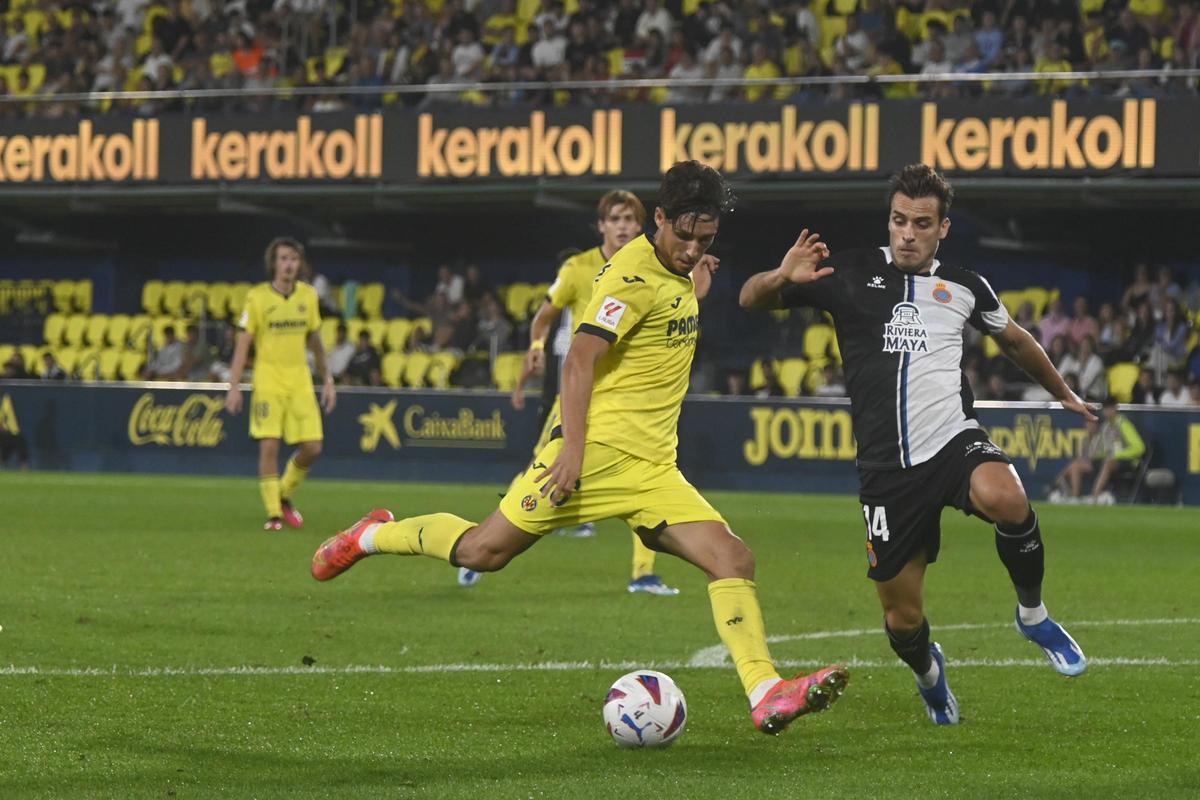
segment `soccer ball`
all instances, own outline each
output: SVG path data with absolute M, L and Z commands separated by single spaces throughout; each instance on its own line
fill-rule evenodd
M 680 736 L 684 729 L 687 717 L 686 701 L 682 692 L 670 677 L 660 672 L 649 670 L 640 670 L 623 675 L 609 689 L 603 705 L 603 717 L 609 733 L 618 746 L 628 748 L 668 746 Z

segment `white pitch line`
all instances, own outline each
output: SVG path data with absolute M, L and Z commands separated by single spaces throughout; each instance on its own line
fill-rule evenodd
M 768 643 L 773 643 L 803 640 L 819 640 L 835 638 L 848 638 L 881 634 L 881 628 L 871 628 L 813 632 L 768 636 Z M 1156 618 L 1158 619 L 1073 621 L 1069 623 L 1072 629 L 1084 627 L 1175 625 L 1191 625 L 1200 624 L 1200 619 L 1190 618 Z M 691 667 L 723 666 L 728 663 L 728 653 L 724 645 L 715 645 L 698 650 L 686 664 Z M 1000 629 L 1013 628 L 1013 622 L 1003 623 L 974 623 L 940 624 L 935 627 L 937 631 L 950 631 Z
M 330 676 L 476 673 L 603 671 L 626 671 L 638 669 L 674 670 L 688 668 L 711 669 L 726 668 L 727 665 L 703 665 L 699 667 L 680 661 L 640 662 L 579 661 L 575 662 L 546 662 L 507 664 L 497 663 L 455 663 L 407 666 L 363 665 L 297 667 L 293 666 L 271 667 L 260 666 L 121 668 L 46 668 L 12 665 L 0 668 L 0 677 L 71 677 L 75 678 L 118 677 L 153 678 L 162 677 L 245 677 L 323 675 Z M 1200 667 L 1200 659 L 1140 658 L 1115 657 L 1089 659 L 1089 667 Z M 1047 661 L 1039 659 L 949 659 L 948 663 L 956 668 L 981 668 L 1044 667 Z M 890 668 L 898 665 L 896 660 L 863 659 L 853 658 L 843 663 L 852 668 Z M 784 659 L 777 662 L 777 666 L 788 668 L 808 668 L 826 665 L 824 661 Z

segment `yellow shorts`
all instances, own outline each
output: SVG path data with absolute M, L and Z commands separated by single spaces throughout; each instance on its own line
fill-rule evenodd
M 560 425 L 561 420 L 560 397 L 556 394 L 555 399 L 550 411 L 547 416 L 539 437 L 534 447 L 533 452 L 535 456 L 548 444 L 551 439 L 552 431 Z
M 288 445 L 308 441 L 319 441 L 323 439 L 323 428 L 320 410 L 314 393 L 310 389 L 288 393 L 271 392 L 255 389 L 251 395 L 250 418 L 250 436 L 255 439 L 284 439 Z
M 500 503 L 500 512 L 519 529 L 538 536 L 556 529 L 609 518 L 622 519 L 634 530 L 660 530 L 664 527 L 688 522 L 711 521 L 726 523 L 722 517 L 685 478 L 675 464 L 653 464 L 606 445 L 590 442 L 586 444 L 579 487 L 562 506 L 556 506 L 540 494 L 540 487 L 534 479 L 557 457 L 563 443 L 562 438 L 555 438 L 538 453 L 532 465 L 518 477 Z

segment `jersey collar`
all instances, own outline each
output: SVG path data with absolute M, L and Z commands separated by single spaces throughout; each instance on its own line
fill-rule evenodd
M 895 266 L 890 246 L 883 246 L 880 248 L 887 264 L 905 275 L 913 274 L 915 273 L 908 273 Z M 939 260 L 935 257 L 930 268 L 929 276 L 933 276 L 941 265 Z

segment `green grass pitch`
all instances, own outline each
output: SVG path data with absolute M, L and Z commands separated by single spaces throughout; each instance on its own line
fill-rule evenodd
M 684 591 L 675 599 L 626 594 L 630 538 L 621 524 L 606 522 L 595 540 L 551 537 L 471 590 L 460 589 L 451 568 L 427 559 L 372 558 L 327 585 L 311 580 L 308 563 L 318 542 L 377 504 L 403 515 L 448 509 L 476 520 L 495 507 L 497 487 L 322 481 L 319 469 L 296 498 L 307 520 L 304 530 L 264 534 L 254 479 L 0 473 L 4 554 L 0 587 L 0 798 L 594 798 L 631 795 L 690 798 L 1174 798 L 1198 796 L 1200 776 L 1195 754 L 1200 728 L 1200 516 L 1195 509 L 1041 507 L 1048 557 L 1047 604 L 1094 660 L 1087 675 L 1062 679 L 1010 626 L 1015 602 L 986 525 L 946 511 L 942 559 L 930 572 L 926 606 L 965 720 L 957 729 L 930 725 L 908 672 L 887 647 L 866 567 L 860 511 L 851 497 L 710 492 L 709 497 L 757 553 L 759 590 L 775 657 L 795 671 L 813 663 L 851 662 L 848 693 L 827 713 L 803 719 L 776 739 L 753 731 L 736 675 L 711 649 L 718 644 L 701 575 L 684 563 L 660 555 L 660 574 Z M 688 728 L 674 747 L 663 751 L 623 751 L 610 743 L 599 715 L 608 684 L 635 665 L 665 669 L 676 679 L 690 701 Z

